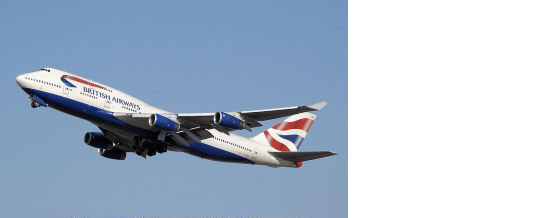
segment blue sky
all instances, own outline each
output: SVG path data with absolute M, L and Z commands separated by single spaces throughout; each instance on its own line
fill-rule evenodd
M 139 216 L 143 217 L 224 216 L 302 217 L 347 217 L 347 162 L 348 158 L 347 119 L 347 1 L 251 1 L 170 1 L 152 2 L 124 1 L 84 2 L 68 1 L 0 2 L 0 75 L 3 123 L 0 128 L 2 136 L 0 167 L 0 217 L 64 217 L 73 216 L 102 217 Z M 168 153 L 145 159 L 132 154 L 123 162 L 101 158 L 95 149 L 83 143 L 84 132 L 98 130 L 92 124 L 48 108 L 33 109 L 15 82 L 15 75 L 36 70 L 44 66 L 55 67 L 117 88 L 160 108 L 175 112 L 200 112 L 233 111 L 311 104 L 323 100 L 328 102 L 327 107 L 316 113 L 318 117 L 300 150 L 331 150 L 341 155 L 307 162 L 300 169 L 278 168 L 212 162 L 182 153 Z M 241 135 L 252 136 L 264 129 L 260 128 L 251 133 L 239 130 Z M 263 123 L 268 128 L 281 120 L 275 120 Z

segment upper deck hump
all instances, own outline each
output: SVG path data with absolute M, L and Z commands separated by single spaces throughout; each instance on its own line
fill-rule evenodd
M 86 85 L 94 88 L 99 91 L 103 91 L 110 94 L 130 100 L 147 107 L 148 110 L 142 112 L 145 112 L 169 113 L 169 112 L 152 106 L 143 101 L 128 94 L 112 87 L 81 76 L 77 75 L 64 71 L 53 68 L 45 68 L 41 70 L 54 74 L 60 78 L 62 82 L 71 87 L 76 87 L 76 85 Z

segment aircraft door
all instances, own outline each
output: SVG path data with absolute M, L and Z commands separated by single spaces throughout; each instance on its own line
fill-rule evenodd
M 64 86 L 63 89 L 63 95 L 64 97 L 68 97 L 69 91 L 69 87 Z
M 255 145 L 254 147 L 253 145 L 252 150 L 252 154 L 251 154 L 253 161 L 256 161 L 258 155 L 258 151 Z
M 111 101 L 106 99 L 104 104 L 104 108 L 105 110 L 109 110 L 111 107 Z

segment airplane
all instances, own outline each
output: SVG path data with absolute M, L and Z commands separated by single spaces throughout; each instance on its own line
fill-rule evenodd
M 29 96 L 32 108 L 49 107 L 88 121 L 98 126 L 100 132 L 87 132 L 84 136 L 84 143 L 97 149 L 100 156 L 116 160 L 125 160 L 127 152 L 132 152 L 144 158 L 168 151 L 183 152 L 206 159 L 225 162 L 260 165 L 272 167 L 285 167 L 298 168 L 305 161 L 336 155 L 332 151 L 298 151 L 317 115 L 308 112 L 322 109 L 327 102 L 320 102 L 312 105 L 236 112 L 192 113 L 174 113 L 151 106 L 140 100 L 111 87 L 55 68 L 44 68 L 36 71 L 16 76 L 16 82 Z M 289 118 L 251 138 L 242 137 L 231 132 L 245 129 L 249 131 L 253 128 L 263 126 L 259 122 L 284 117 Z

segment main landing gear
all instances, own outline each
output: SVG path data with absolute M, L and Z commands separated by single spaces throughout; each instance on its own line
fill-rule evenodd
M 154 143 L 137 137 L 134 139 L 136 143 L 133 147 L 134 150 L 137 155 L 142 157 L 145 158 L 148 156 L 153 156 L 157 154 L 158 153 L 163 153 L 167 151 L 166 147 L 167 146 L 161 143 Z

